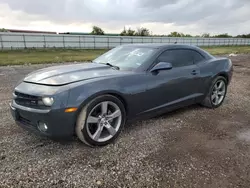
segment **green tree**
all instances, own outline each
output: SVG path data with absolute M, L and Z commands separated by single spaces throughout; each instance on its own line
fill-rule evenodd
M 184 38 L 185 37 L 191 37 L 193 36 L 189 34 L 185 34 Z
M 134 36 L 135 34 L 135 30 L 133 30 L 129 28 L 127 31 L 127 36 Z
M 166 36 L 171 37 L 192 37 L 192 35 L 188 34 L 180 33 L 175 31 L 173 32 L 172 32 L 168 35 Z
M 104 35 L 104 31 L 99 27 L 95 26 L 93 26 L 91 34 L 94 35 Z
M 183 37 L 183 34 L 175 31 L 173 32 L 172 32 L 167 36 L 172 37 Z
M 134 36 L 135 35 L 135 31 L 129 28 L 127 31 L 124 26 L 124 30 L 119 34 L 122 36 Z
M 8 30 L 4 28 L 0 28 L 0 32 L 8 32 Z
M 140 36 L 150 36 L 150 32 L 149 29 L 142 27 L 138 28 L 137 29 L 137 30 L 135 34 L 135 35 Z
M 204 33 L 200 36 L 204 38 L 209 38 L 210 36 L 210 34 L 208 33 Z
M 222 38 L 229 38 L 233 36 L 229 35 L 227 34 L 229 33 L 224 33 L 222 34 L 216 35 L 213 37 Z
M 235 36 L 238 38 L 250 38 L 250 32 L 249 34 L 244 34 Z
M 127 31 L 125 27 L 124 27 L 123 31 L 119 34 L 122 36 L 126 36 L 127 35 Z

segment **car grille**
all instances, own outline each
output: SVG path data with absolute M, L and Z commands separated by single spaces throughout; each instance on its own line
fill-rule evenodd
M 40 98 L 39 97 L 26 94 L 15 91 L 14 94 L 14 99 L 17 104 L 28 107 L 36 107 L 43 106 L 43 104 Z

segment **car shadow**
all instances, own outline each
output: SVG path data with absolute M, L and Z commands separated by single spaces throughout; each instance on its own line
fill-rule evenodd
M 198 110 L 206 107 L 204 107 L 198 104 L 194 104 L 194 105 L 189 106 L 178 109 L 168 112 L 158 115 L 157 115 L 153 117 L 139 118 L 135 120 L 132 120 L 128 121 L 124 127 L 123 133 L 124 132 L 128 133 L 134 129 L 138 126 L 144 126 L 141 124 L 146 123 L 148 122 L 146 121 L 162 119 L 166 120 L 171 117 L 172 118 L 176 116 L 179 116 L 180 114 L 184 114 L 188 111 L 193 110 Z
M 195 104 L 190 106 L 178 109 L 168 112 L 152 117 L 148 117 L 138 118 L 135 120 L 130 120 L 130 121 L 126 123 L 122 132 L 118 138 L 123 136 L 123 133 L 128 134 L 139 126 L 144 126 L 143 124 L 147 123 L 147 121 L 162 119 L 166 120 L 171 117 L 172 118 L 176 116 L 180 116 L 180 114 L 184 114 L 188 111 L 193 110 L 198 110 L 205 107 L 203 107 L 197 104 Z M 78 139 L 76 135 L 66 139 L 64 138 L 47 138 L 54 141 L 55 142 L 65 146 L 66 145 L 68 145 L 74 143 L 88 147 L 84 143 L 83 145 L 79 139 Z M 42 143 L 41 147 L 45 146 Z

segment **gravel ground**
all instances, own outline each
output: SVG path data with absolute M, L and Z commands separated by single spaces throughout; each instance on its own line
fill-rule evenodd
M 48 65 L 0 67 L 0 116 L 1 120 L 0 125 L 0 187 L 131 187 L 231 187 L 250 187 L 250 55 L 240 55 L 232 58 L 234 65 L 234 72 L 233 79 L 229 88 L 227 97 L 224 103 L 220 108 L 213 110 L 204 108 L 196 105 L 183 109 L 152 119 L 131 123 L 125 127 L 123 132 L 115 143 L 101 148 L 90 148 L 81 143 L 76 139 L 62 143 L 39 137 L 22 129 L 15 124 L 10 115 L 8 107 L 8 103 L 11 99 L 12 90 L 16 82 L 26 74 L 34 70 Z

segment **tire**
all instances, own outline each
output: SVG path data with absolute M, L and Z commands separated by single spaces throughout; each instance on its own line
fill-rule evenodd
M 206 97 L 202 102 L 201 104 L 206 107 L 209 108 L 218 108 L 223 103 L 227 93 L 227 89 L 228 83 L 225 77 L 221 76 L 217 76 L 212 82 L 207 95 L 206 96 Z M 225 85 L 224 95 L 222 99 L 219 102 L 218 100 L 218 104 L 215 103 L 213 98 L 214 94 L 214 88 L 216 91 L 216 87 L 215 89 L 217 83 L 221 83 L 219 82 L 223 82 Z M 217 92 L 218 94 L 218 91 Z
M 125 123 L 126 118 L 126 112 L 123 104 L 117 97 L 110 95 L 103 95 L 95 98 L 83 107 L 77 118 L 76 127 L 76 134 L 79 139 L 84 143 L 90 146 L 103 146 L 111 143 L 117 138 L 121 131 Z M 107 105 L 106 115 L 103 112 Z M 111 117 L 115 117 L 116 116 L 118 117 L 111 119 Z

